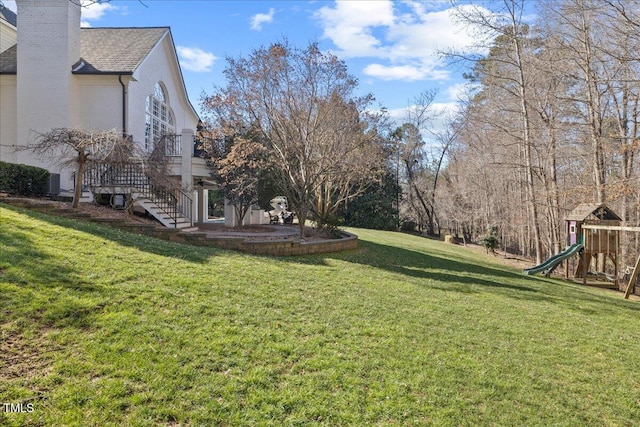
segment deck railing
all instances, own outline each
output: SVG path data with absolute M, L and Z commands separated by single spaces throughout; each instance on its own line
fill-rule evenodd
M 182 146 L 181 135 L 165 134 L 156 142 L 156 147 L 159 143 L 164 146 L 164 154 L 168 157 L 177 157 L 182 156 Z
M 182 135 L 166 134 L 162 136 L 155 142 L 154 147 L 161 150 L 166 157 L 178 157 L 182 156 L 182 151 L 185 147 L 182 142 Z M 190 146 L 192 146 L 191 157 L 202 158 L 206 153 L 202 148 L 200 143 L 194 138 L 192 139 Z

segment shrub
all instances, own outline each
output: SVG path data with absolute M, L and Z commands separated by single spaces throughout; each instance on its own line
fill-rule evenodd
M 328 238 L 333 239 L 338 239 L 343 237 L 340 227 L 343 223 L 343 219 L 333 214 L 328 214 L 322 217 L 313 216 L 313 218 L 315 221 L 317 230 L 322 233 Z
M 488 254 L 490 252 L 495 255 L 495 250 L 498 246 L 499 242 L 497 235 L 498 235 L 498 226 L 487 226 L 487 233 L 481 236 L 478 240 L 478 244 L 484 246 Z
M 43 196 L 48 192 L 49 172 L 46 170 L 38 167 L 2 162 L 0 162 L 0 190 L 10 194 L 26 196 Z
M 417 227 L 417 223 L 411 220 L 403 220 L 401 224 L 401 231 L 406 232 L 415 232 Z
M 362 228 L 385 230 L 397 230 L 399 225 L 398 212 L 396 206 L 400 189 L 397 185 L 394 175 L 387 173 L 380 177 L 380 182 L 372 183 L 364 194 L 361 195 L 342 206 L 343 214 L 345 221 L 345 225 Z

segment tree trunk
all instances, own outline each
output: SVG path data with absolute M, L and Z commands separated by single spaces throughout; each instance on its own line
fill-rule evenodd
M 82 151 L 78 153 L 78 168 L 76 176 L 74 194 L 72 205 L 72 209 L 77 209 L 79 205 L 80 200 L 82 196 L 82 191 L 84 171 L 87 159 L 87 155 Z
M 602 203 L 606 201 L 605 186 L 605 171 L 604 150 L 602 140 L 602 121 L 600 115 L 600 95 L 597 86 L 597 80 L 593 74 L 593 57 L 591 51 L 591 39 L 589 26 L 584 11 L 582 14 L 581 28 L 583 35 L 582 41 L 585 55 L 583 67 L 586 89 L 587 103 L 586 103 L 588 115 L 592 153 L 592 165 L 594 174 L 595 194 L 597 203 Z
M 515 53 L 515 58 L 518 68 L 518 87 L 520 98 L 520 105 L 522 117 L 522 123 L 523 129 L 522 133 L 526 172 L 526 181 L 528 201 L 528 208 L 530 212 L 534 236 L 535 255 L 537 264 L 541 264 L 542 250 L 542 242 L 540 232 L 540 227 L 536 199 L 534 183 L 533 163 L 531 149 L 530 120 L 527 105 L 527 99 L 526 84 L 519 38 L 516 35 L 520 32 L 515 20 L 512 20 L 513 38 L 513 45 Z

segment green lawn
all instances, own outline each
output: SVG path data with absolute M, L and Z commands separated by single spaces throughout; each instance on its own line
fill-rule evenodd
M 169 243 L 80 222 L 23 211 L 0 204 L 0 405 L 21 403 L 32 412 L 9 413 L 0 406 L 0 425 L 15 426 L 267 426 L 307 425 L 452 426 L 500 425 L 507 426 L 624 426 L 640 424 L 640 303 L 623 300 L 621 295 L 555 280 L 525 276 L 462 247 L 396 233 L 354 230 L 360 237 L 359 249 L 347 253 L 277 259 Z

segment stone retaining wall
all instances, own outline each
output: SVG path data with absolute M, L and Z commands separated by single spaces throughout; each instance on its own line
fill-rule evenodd
M 282 256 L 301 255 L 337 252 L 357 248 L 357 236 L 349 233 L 343 232 L 343 238 L 339 239 L 305 242 L 297 240 L 265 241 L 244 241 L 242 247 L 242 251 L 254 254 Z
M 357 236 L 343 231 L 343 238 L 339 239 L 312 241 L 308 242 L 288 239 L 276 240 L 249 240 L 242 237 L 226 236 L 210 237 L 204 232 L 183 232 L 178 229 L 171 229 L 151 224 L 127 222 L 123 219 L 95 217 L 85 213 L 59 207 L 51 203 L 35 201 L 30 199 L 10 198 L 0 198 L 1 201 L 14 206 L 50 214 L 63 216 L 102 224 L 125 231 L 169 241 L 188 244 L 196 246 L 212 246 L 223 249 L 234 250 L 257 255 L 284 256 L 289 256 L 338 252 L 357 248 Z

